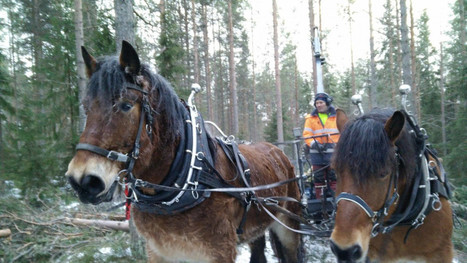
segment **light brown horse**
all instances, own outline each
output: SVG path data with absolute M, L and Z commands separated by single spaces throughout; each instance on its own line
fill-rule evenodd
M 433 262 L 442 263 L 453 262 L 453 245 L 451 239 L 453 222 L 450 204 L 446 197 L 451 196 L 444 173 L 440 169 L 440 163 L 430 162 L 435 156 L 425 144 L 425 136 L 410 115 L 402 111 L 377 110 L 348 123 L 344 111 L 339 111 L 337 117 L 338 126 L 341 136 L 335 150 L 332 165 L 337 174 L 337 206 L 335 224 L 331 237 L 331 248 L 338 262 Z
M 195 191 L 225 186 L 241 187 L 263 185 L 294 178 L 293 166 L 281 150 L 269 143 L 260 143 L 249 145 L 240 145 L 238 151 L 230 144 L 225 151 L 226 144 L 207 136 L 196 110 L 192 105 L 188 106 L 177 97 L 172 88 L 161 76 L 152 72 L 146 64 L 141 64 L 137 53 L 131 45 L 124 41 L 119 57 L 106 57 L 97 60 L 82 48 L 89 81 L 87 93 L 83 102 L 87 115 L 86 126 L 79 140 L 76 154 L 69 164 L 66 175 L 82 202 L 96 204 L 112 200 L 117 184 L 125 179 L 133 193 L 129 197 L 133 203 L 131 214 L 138 230 L 147 241 L 147 254 L 150 262 L 235 262 L 237 243 L 248 242 L 252 248 L 252 262 L 265 262 L 264 249 L 264 233 L 269 228 L 279 240 L 280 246 L 278 250 L 283 262 L 298 262 L 299 235 L 286 229 L 272 219 L 258 204 L 261 197 L 284 196 L 299 199 L 299 190 L 296 182 L 269 189 L 239 193 L 205 192 Z M 301 213 L 298 203 L 280 201 L 279 205 L 296 214 Z M 291 228 L 298 228 L 298 223 L 279 213 L 272 212 Z M 191 166 L 190 179 L 179 182 L 179 176 L 184 176 Z M 191 162 L 194 153 L 193 162 L 187 164 L 185 154 Z M 193 130 L 197 137 L 189 133 Z M 239 158 L 247 161 L 234 161 Z M 193 147 L 195 140 L 198 148 Z

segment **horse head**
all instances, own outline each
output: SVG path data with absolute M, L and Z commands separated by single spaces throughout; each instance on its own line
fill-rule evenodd
M 395 193 L 394 181 L 399 179 L 395 174 L 398 169 L 395 145 L 403 130 L 405 119 L 401 112 L 397 111 L 391 116 L 386 113 L 377 113 L 366 115 L 347 123 L 347 116 L 342 112 L 338 112 L 337 117 L 338 126 L 341 136 L 336 148 L 332 163 L 337 175 L 337 187 L 336 191 L 337 203 L 335 226 L 331 236 L 331 247 L 339 262 L 366 262 L 371 238 L 376 225 L 380 219 L 376 214 L 384 209 L 390 210 L 380 217 L 388 216 L 394 209 L 393 203 L 388 205 L 388 197 L 392 198 Z
M 76 154 L 69 164 L 66 176 L 82 202 L 95 204 L 111 200 L 120 179 L 130 172 L 136 174 L 146 181 L 157 183 L 163 178 L 144 178 L 145 172 L 149 169 L 159 169 L 161 176 L 165 175 L 174 153 L 173 149 L 182 135 L 178 131 L 179 124 L 177 116 L 180 110 L 176 106 L 178 102 L 178 98 L 164 79 L 158 75 L 152 73 L 148 66 L 140 63 L 138 55 L 132 46 L 127 42 L 123 41 L 121 52 L 119 56 L 107 57 L 97 60 L 82 46 L 82 53 L 89 82 L 83 103 L 87 118 L 85 128 L 80 137 Z

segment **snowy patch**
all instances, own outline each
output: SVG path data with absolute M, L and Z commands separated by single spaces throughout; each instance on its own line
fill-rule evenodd
M 70 203 L 70 204 L 65 206 L 66 209 L 70 210 L 78 207 L 80 204 L 79 202 L 72 202 L 74 203 Z
M 109 247 L 103 247 L 105 248 L 100 248 L 99 251 L 100 253 L 105 254 L 111 254 L 113 251 L 113 249 Z

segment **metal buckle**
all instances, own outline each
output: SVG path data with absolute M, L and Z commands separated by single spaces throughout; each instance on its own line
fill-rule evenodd
M 372 238 L 377 236 L 381 231 L 381 225 L 378 223 L 377 223 L 373 225 L 371 232 L 371 236 Z
M 278 205 L 279 203 L 279 201 L 271 197 L 266 197 L 268 198 L 264 198 L 264 201 L 266 205 Z
M 120 153 L 113 151 L 109 151 L 109 152 L 106 157 L 111 160 L 115 161 L 118 160 L 118 154 Z

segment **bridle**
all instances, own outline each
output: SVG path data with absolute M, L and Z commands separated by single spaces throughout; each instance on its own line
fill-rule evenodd
M 419 127 L 414 118 L 405 111 L 401 111 L 404 115 L 409 127 L 408 134 L 413 137 L 416 145 L 416 161 L 417 165 L 416 172 L 412 186 L 404 191 L 403 195 L 404 205 L 399 204 L 396 210 L 389 219 L 383 220 L 388 214 L 389 207 L 398 202 L 399 196 L 397 186 L 401 165 L 403 161 L 396 146 L 395 155 L 397 164 L 391 178 L 383 207 L 375 212 L 369 206 L 362 198 L 356 195 L 344 192 L 338 195 L 336 199 L 336 206 L 340 200 L 346 200 L 358 205 L 366 213 L 373 223 L 371 234 L 372 238 L 381 233 L 389 233 L 397 226 L 404 225 L 409 227 L 404 240 L 405 243 L 411 230 L 416 228 L 422 225 L 429 212 L 441 210 L 442 204 L 440 200 L 440 196 L 445 197 L 447 199 L 451 198 L 451 191 L 449 186 L 446 182 L 444 170 L 436 156 L 425 143 L 427 136 L 425 130 Z M 436 161 L 442 172 L 437 176 L 434 168 L 427 163 L 428 155 L 431 155 Z M 390 195 L 391 189 L 394 184 L 394 194 Z
M 395 172 L 391 173 L 391 177 L 383 206 L 377 211 L 373 211 L 369 205 L 359 196 L 351 193 L 343 192 L 338 195 L 336 199 L 336 207 L 340 201 L 344 200 L 349 201 L 357 205 L 365 212 L 372 221 L 373 225 L 371 232 L 371 236 L 374 237 L 380 233 L 385 233 L 391 229 L 384 226 L 384 219 L 388 214 L 389 209 L 392 205 L 397 203 L 399 199 L 398 188 L 399 170 L 400 156 L 396 148 L 395 156 L 397 163 L 396 167 Z M 393 193 L 391 197 L 391 191 L 393 187 Z
M 150 138 L 152 137 L 152 129 L 153 119 L 152 112 L 154 112 L 149 103 L 148 96 L 148 92 L 144 90 L 140 85 L 127 82 L 124 82 L 124 87 L 128 89 L 132 89 L 138 91 L 142 93 L 141 111 L 137 134 L 135 140 L 133 148 L 129 153 L 124 153 L 116 151 L 110 150 L 105 149 L 91 144 L 85 143 L 78 143 L 76 146 L 76 150 L 86 150 L 105 157 L 110 160 L 119 162 L 126 163 L 126 168 L 119 172 L 119 175 L 126 173 L 126 175 L 120 179 L 124 179 L 128 180 L 127 176 L 128 177 L 133 177 L 132 172 L 134 168 L 135 163 L 139 156 L 141 147 L 140 143 L 143 126 L 146 117 L 146 129 L 147 133 Z M 116 180 L 119 180 L 117 176 Z M 133 78 L 134 80 L 137 78 Z

